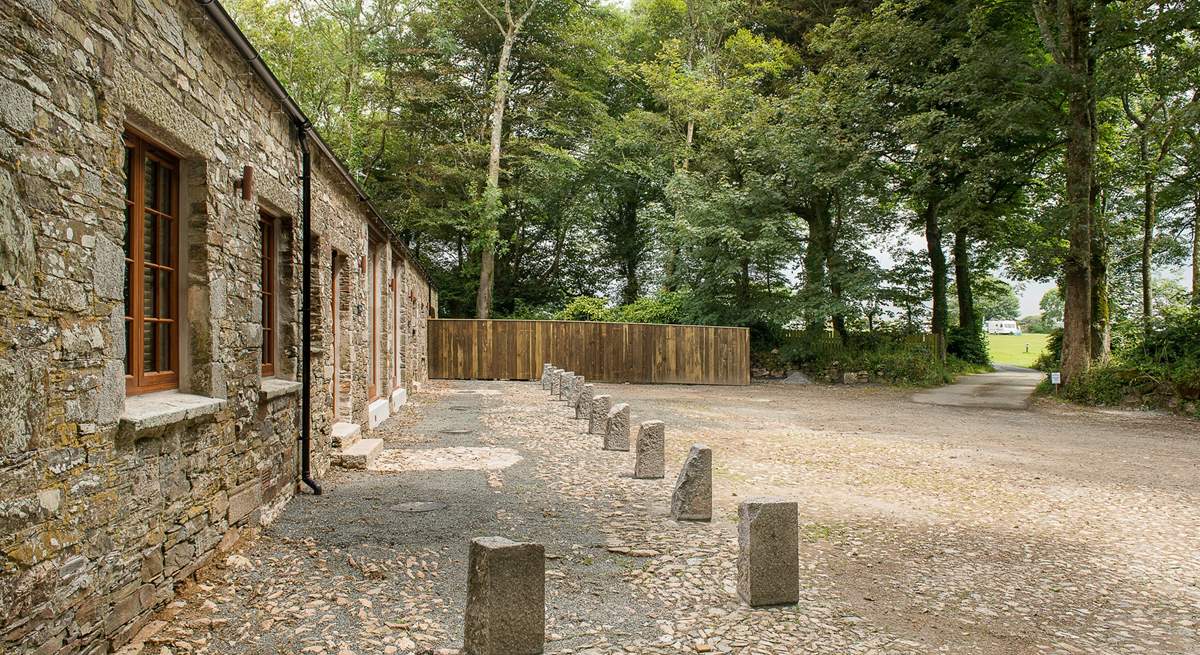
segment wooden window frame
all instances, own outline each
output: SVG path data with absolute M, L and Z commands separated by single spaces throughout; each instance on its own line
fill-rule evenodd
M 340 414 L 338 409 L 341 365 L 339 347 L 339 299 L 340 293 L 339 289 L 342 272 L 342 260 L 340 254 L 335 250 L 331 250 L 331 264 L 330 327 L 331 359 L 333 364 L 331 400 L 335 422 L 339 420 Z
M 128 167 L 126 182 L 126 240 L 125 273 L 127 289 L 125 322 L 126 328 L 126 395 L 134 395 L 177 388 L 179 383 L 179 331 L 180 327 L 179 302 L 180 259 L 179 254 L 179 205 L 180 171 L 179 158 L 135 131 L 127 130 L 124 137 Z M 146 317 L 144 295 L 145 273 L 148 268 L 169 273 L 166 316 Z M 158 219 L 166 219 L 169 225 L 167 263 L 145 260 L 145 221 L 148 212 Z M 146 207 L 145 164 L 148 158 L 171 173 L 169 182 L 159 189 L 169 194 L 167 212 Z M 168 326 L 165 368 L 156 361 L 156 371 L 144 371 L 144 332 L 147 322 Z
M 393 252 L 394 263 L 392 269 L 391 291 L 392 311 L 392 391 L 398 390 L 403 384 L 402 375 L 402 343 L 403 333 L 401 329 L 401 315 L 402 311 L 401 296 L 401 285 L 403 265 L 401 259 Z
M 260 233 L 260 296 L 262 305 L 260 315 L 262 334 L 260 360 L 262 377 L 273 377 L 276 372 L 276 360 L 277 322 L 278 241 L 276 230 L 279 220 L 260 209 L 259 219 Z
M 379 328 L 380 308 L 378 253 L 378 249 L 373 240 L 368 240 L 367 257 L 368 295 L 368 315 L 370 348 L 369 346 L 368 387 L 368 401 L 376 401 L 379 397 L 379 340 L 381 331 Z

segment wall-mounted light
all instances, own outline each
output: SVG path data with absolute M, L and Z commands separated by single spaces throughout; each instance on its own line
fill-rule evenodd
M 249 165 L 244 165 L 241 179 L 234 181 L 234 188 L 241 191 L 241 196 L 243 201 L 250 201 L 252 197 L 254 189 L 254 172 L 253 167 Z

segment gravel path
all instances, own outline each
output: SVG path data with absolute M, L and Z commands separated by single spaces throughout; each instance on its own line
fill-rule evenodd
M 632 480 L 632 455 L 608 451 L 535 383 L 435 383 L 383 427 L 389 450 L 376 472 L 337 472 L 328 478 L 324 497 L 299 496 L 262 535 L 216 566 L 169 608 L 146 653 L 454 653 L 461 643 L 468 538 L 490 534 L 543 542 L 547 550 L 548 653 L 1200 653 L 1200 445 L 1195 422 L 1164 416 L 1080 410 L 1042 402 L 1029 412 L 917 405 L 900 389 L 759 384 L 739 388 L 597 385 L 633 409 L 633 422 L 658 418 L 667 422 L 667 480 Z M 764 493 L 796 498 L 801 511 L 801 604 L 755 611 L 741 606 L 734 592 L 737 502 Z M 694 441 L 713 447 L 715 520 L 712 524 L 673 523 L 666 514 L 674 473 Z

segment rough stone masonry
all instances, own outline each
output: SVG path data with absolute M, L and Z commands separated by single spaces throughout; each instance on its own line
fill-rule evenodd
M 590 419 L 592 405 L 595 388 L 593 384 L 583 384 L 575 404 L 575 419 Z
M 630 451 L 630 406 L 625 403 L 619 403 L 610 409 L 606 418 L 606 426 L 603 444 L 603 450 Z
M 637 479 L 657 479 L 665 477 L 665 424 L 658 420 L 649 420 L 641 423 L 638 430 L 636 445 L 636 456 L 634 473 L 633 477 Z
M 560 376 L 560 381 L 558 387 L 558 393 L 557 395 L 559 400 L 567 400 L 570 395 L 570 391 L 575 379 L 575 375 L 573 371 L 565 371 Z
M 589 423 L 588 434 L 597 434 L 606 429 L 607 418 L 609 410 L 611 406 L 611 396 L 604 394 L 594 396 L 591 402 L 591 411 L 589 417 Z
M 464 621 L 464 650 L 467 655 L 535 655 L 543 652 L 545 635 L 545 565 L 544 548 L 541 544 L 517 543 L 502 537 L 473 538 L 469 551 L 468 592 Z
M 796 502 L 775 498 L 760 497 L 739 504 L 739 545 L 737 591 L 743 601 L 753 607 L 793 604 L 799 601 L 798 506 Z
M 18 0 L 0 5 L 0 653 L 115 652 L 173 598 L 177 583 L 275 517 L 296 491 L 298 459 L 301 242 L 300 134 L 277 96 L 196 0 L 141 0 L 137 3 Z M 380 361 L 391 383 L 406 391 L 425 380 L 425 327 L 437 294 L 398 240 L 389 240 L 386 224 L 367 207 L 352 182 L 311 133 L 313 253 L 312 461 L 316 477 L 325 475 L 333 454 L 331 425 L 339 420 L 368 428 L 368 302 L 380 303 Z M 168 287 L 176 306 L 176 339 L 159 386 L 127 394 L 126 355 L 137 342 L 126 339 L 126 241 L 127 161 L 147 164 L 126 145 L 134 141 L 172 171 L 159 177 L 177 202 L 157 206 L 170 220 L 178 284 Z M 271 216 L 275 268 L 274 375 L 263 373 L 263 216 Z M 366 262 L 375 262 L 376 288 L 397 290 L 372 300 Z M 332 332 L 334 269 L 339 271 L 338 335 Z M 254 188 L 234 191 L 248 165 L 253 170 Z
M 671 502 L 671 515 L 673 519 L 683 521 L 710 521 L 712 516 L 712 456 L 710 448 L 702 444 L 695 444 L 691 448 L 677 478 Z

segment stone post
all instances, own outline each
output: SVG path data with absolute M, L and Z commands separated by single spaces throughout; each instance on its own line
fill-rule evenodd
M 624 451 L 630 451 L 630 409 L 627 403 L 619 403 L 610 409 L 607 415 L 603 449 L 607 450 Z
M 737 590 L 742 600 L 752 607 L 795 604 L 799 601 L 798 520 L 798 503 L 776 498 L 753 498 L 739 505 L 739 548 Z
M 561 374 L 558 392 L 558 400 L 566 400 L 569 396 L 571 387 L 574 383 L 575 375 L 573 371 L 566 371 Z
M 635 469 L 633 477 L 637 479 L 662 479 L 665 475 L 664 451 L 665 445 L 665 425 L 662 421 L 652 420 L 640 423 L 637 436 Z
M 543 365 L 541 377 L 541 386 L 546 391 L 549 387 L 549 383 L 550 373 L 554 368 L 553 364 L 545 363 Z
M 585 377 L 581 375 L 575 375 L 568 394 L 567 401 L 570 407 L 574 408 L 578 401 L 579 396 L 585 383 Z
M 464 621 L 464 652 L 469 655 L 536 655 L 544 652 L 545 625 L 545 571 L 544 548 L 541 544 L 513 542 L 505 538 L 492 536 L 472 539 L 469 553 L 468 592 Z
M 592 401 L 594 394 L 594 384 L 583 384 L 575 404 L 575 419 L 590 419 Z
M 589 417 L 589 434 L 596 434 L 605 429 L 606 425 L 608 412 L 611 406 L 611 396 L 602 394 L 594 396 L 591 402 L 591 411 Z
M 693 444 L 676 480 L 671 506 L 671 515 L 674 520 L 710 521 L 712 514 L 712 456 L 710 448 L 702 444 Z
M 551 369 L 549 380 L 550 381 L 549 388 L 550 396 L 553 398 L 557 393 L 557 386 L 561 381 L 561 375 L 564 370 L 557 368 Z

